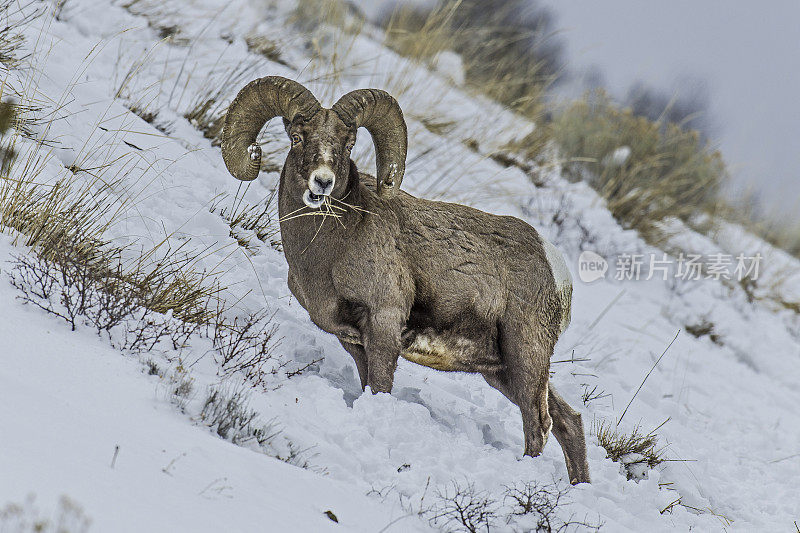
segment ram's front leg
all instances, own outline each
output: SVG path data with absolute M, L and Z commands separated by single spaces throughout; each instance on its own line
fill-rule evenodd
M 363 335 L 364 345 L 368 363 L 367 385 L 369 385 L 373 393 L 384 392 L 391 392 L 394 374 L 401 351 L 401 333 L 404 322 L 403 312 L 398 309 L 382 309 L 370 314 L 367 326 Z

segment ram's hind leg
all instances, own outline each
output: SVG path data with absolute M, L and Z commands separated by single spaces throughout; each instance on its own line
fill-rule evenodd
M 360 380 L 362 390 L 364 390 L 367 384 L 368 366 L 367 357 L 363 346 L 347 342 L 341 339 L 338 339 L 347 352 L 348 351 L 355 361 Z
M 501 326 L 500 350 L 505 369 L 504 373 L 508 391 L 521 411 L 525 441 L 524 455 L 538 456 L 543 449 L 552 425 L 552 420 L 549 413 L 548 400 L 549 363 L 552 352 L 553 343 L 536 335 L 533 326 L 520 321 L 522 326 Z
M 586 446 L 581 414 L 571 408 L 550 384 L 549 389 L 549 411 L 553 421 L 552 431 L 560 445 L 564 454 L 568 474 L 571 484 L 584 483 L 589 483 L 590 479 L 588 465 L 586 457 Z

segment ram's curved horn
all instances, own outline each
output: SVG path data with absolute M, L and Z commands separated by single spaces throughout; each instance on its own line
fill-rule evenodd
M 278 76 L 268 76 L 253 81 L 242 88 L 228 108 L 223 129 L 221 146 L 223 159 L 228 170 L 237 179 L 247 181 L 253 180 L 258 176 L 261 160 L 261 149 L 255 144 L 258 133 L 269 120 L 277 116 L 283 117 L 291 121 L 299 115 L 307 119 L 311 118 L 320 108 L 320 104 L 310 91 L 297 82 Z
M 372 137 L 376 152 L 377 172 L 377 193 L 382 197 L 390 197 L 400 186 L 404 175 L 407 150 L 407 129 L 400 106 L 394 98 L 384 91 L 376 89 L 359 89 L 346 94 L 339 99 L 331 109 L 347 124 L 363 127 L 368 130 Z

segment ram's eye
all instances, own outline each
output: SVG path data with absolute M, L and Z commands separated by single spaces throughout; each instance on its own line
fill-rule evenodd
M 353 149 L 354 145 L 354 143 L 353 142 L 349 142 L 345 147 L 348 152 L 349 152 Z
M 297 135 L 296 133 L 291 135 L 291 142 L 293 146 L 298 144 L 302 142 L 302 138 L 298 133 Z

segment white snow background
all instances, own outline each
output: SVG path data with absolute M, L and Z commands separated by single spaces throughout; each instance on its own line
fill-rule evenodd
M 288 291 L 283 254 L 267 244 L 249 251 L 239 247 L 224 219 L 208 210 L 220 193 L 234 199 L 240 184 L 227 173 L 218 150 L 183 115 L 209 87 L 220 87 L 228 100 L 250 79 L 275 73 L 303 81 L 326 106 L 352 88 L 383 87 L 398 98 L 409 124 L 408 170 L 402 186 L 414 195 L 460 202 L 527 220 L 563 251 L 576 279 L 572 323 L 555 350 L 553 368 L 555 388 L 584 416 L 592 483 L 571 488 L 558 516 L 602 524 L 602 531 L 791 531 L 800 514 L 800 315 L 775 302 L 800 300 L 798 261 L 732 226 L 712 240 L 675 223 L 673 243 L 688 251 L 763 254 L 762 279 L 754 302 L 738 286 L 708 279 L 680 286 L 659 280 L 581 283 L 574 274 L 579 253 L 587 248 L 608 258 L 623 253 L 661 253 L 618 224 L 591 188 L 562 178 L 557 160 L 534 169 L 539 187 L 519 168 L 499 165 L 487 155 L 536 126 L 494 103 L 456 87 L 450 76 L 412 64 L 382 46 L 380 31 L 368 26 L 355 38 L 330 29 L 312 43 L 293 25 L 291 0 L 141 0 L 127 4 L 102 0 L 69 0 L 61 9 L 45 3 L 22 6 L 23 11 L 47 6 L 47 13 L 25 26 L 27 64 L 6 74 L 6 88 L 31 93 L 59 118 L 33 131 L 50 144 L 19 141 L 20 158 L 38 149 L 44 182 L 55 182 L 71 166 L 109 165 L 109 173 L 126 178 L 118 200 L 132 207 L 110 227 L 107 237 L 119 245 L 167 242 L 206 252 L 201 266 L 221 273 L 226 297 L 241 314 L 269 308 L 279 329 L 279 352 L 298 366 L 322 358 L 322 362 L 273 390 L 252 389 L 249 406 L 281 430 L 280 441 L 307 451 L 309 470 L 286 464 L 250 446 L 239 446 L 218 437 L 197 417 L 209 386 L 221 384 L 207 339 L 196 338 L 181 353 L 165 350 L 142 355 L 122 354 L 88 327 L 73 332 L 65 322 L 21 301 L 6 277 L 14 255 L 30 253 L 0 235 L 0 506 L 31 501 L 46 514 L 66 495 L 91 519 L 91 532 L 345 531 L 388 532 L 437 530 L 414 511 L 459 483 L 497 496 L 509 484 L 531 481 L 567 487 L 563 453 L 552 437 L 539 458 L 522 457 L 523 441 L 519 410 L 477 376 L 436 372 L 401 360 L 391 395 L 362 395 L 352 360 L 333 337 L 318 330 Z M 610 460 L 589 429 L 600 422 L 615 424 L 648 372 L 679 330 L 677 339 L 637 394 L 619 428 L 657 430 L 667 460 L 638 481 L 628 480 L 620 465 Z M 182 406 L 173 404 L 169 378 L 181 366 L 192 381 L 192 394 Z M 277 186 L 278 172 L 265 173 L 244 192 L 244 201 L 256 204 Z M 280 63 L 249 52 L 244 39 L 261 35 L 278 44 Z M 134 101 L 152 108 L 169 128 L 167 135 L 127 110 Z M 374 170 L 369 136 L 362 133 L 354 154 L 360 168 Z M 686 334 L 686 325 L 710 321 L 722 342 Z M 276 151 L 288 147 L 277 119 L 268 128 Z M 491 531 L 525 531 L 535 527 L 522 521 L 496 524 Z M 609 395 L 583 405 L 581 393 L 596 386 Z M 422 124 L 431 118 L 452 125 L 435 135 Z M 144 360 L 153 359 L 164 371 L 162 376 L 147 375 Z M 235 375 L 221 380 L 229 390 L 244 386 Z M 175 39 L 162 39 L 159 28 L 178 28 Z M 230 74 L 240 64 L 251 68 L 240 77 Z

